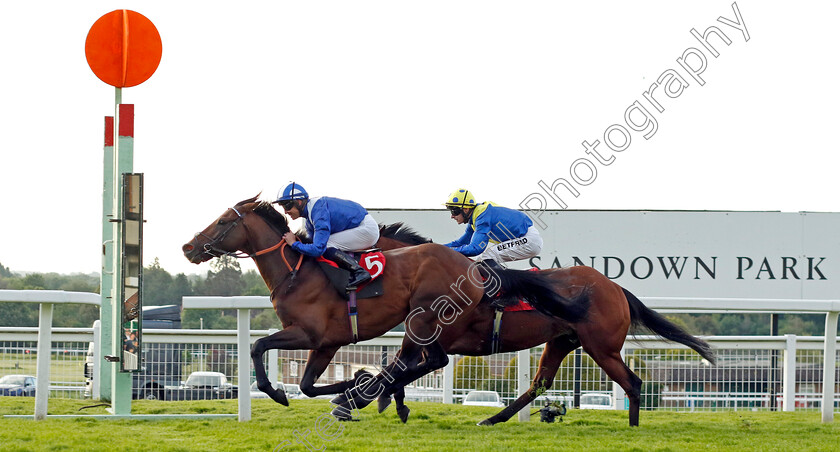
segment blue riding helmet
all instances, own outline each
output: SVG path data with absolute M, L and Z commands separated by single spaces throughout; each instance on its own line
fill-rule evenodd
M 309 196 L 305 189 L 300 185 L 292 182 L 283 189 L 282 191 L 278 192 L 278 196 L 274 203 L 280 202 L 301 199 L 308 199 Z

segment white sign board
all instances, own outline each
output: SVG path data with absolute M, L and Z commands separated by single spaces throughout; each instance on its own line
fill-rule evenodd
M 586 265 L 594 267 L 638 296 L 709 297 L 749 297 L 823 299 L 836 299 L 840 294 L 840 213 L 727 212 L 723 211 L 604 211 L 547 210 L 539 212 L 544 245 L 541 254 L 527 262 L 513 263 L 512 268 L 549 268 L 561 266 Z M 445 243 L 460 237 L 464 227 L 456 224 L 445 210 L 369 210 L 380 225 L 401 221 L 437 243 Z

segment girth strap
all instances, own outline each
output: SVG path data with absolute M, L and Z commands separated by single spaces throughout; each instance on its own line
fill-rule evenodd
M 502 309 L 495 309 L 495 316 L 493 324 L 493 330 L 491 338 L 491 348 L 492 354 L 499 353 L 501 346 L 500 334 L 503 311 Z
M 349 291 L 349 298 L 347 302 L 348 309 L 348 313 L 350 322 L 352 334 L 352 343 L 358 343 L 358 335 L 357 312 L 357 306 L 356 291 Z

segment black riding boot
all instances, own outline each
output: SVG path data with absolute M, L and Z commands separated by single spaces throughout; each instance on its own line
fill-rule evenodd
M 489 304 L 494 310 L 501 311 L 505 309 L 507 300 L 502 299 L 503 295 L 500 291 L 491 298 L 489 298 Z M 498 271 L 505 270 L 499 263 L 492 259 L 487 259 L 479 261 L 478 260 L 478 264 L 482 265 L 489 271 L 494 273 Z
M 494 270 L 492 271 L 503 270 L 506 269 L 503 267 L 497 262 L 493 259 L 485 259 L 478 262 L 478 263 L 483 265 L 488 268 Z
M 371 280 L 370 274 L 365 270 L 349 255 L 335 248 L 329 248 L 324 252 L 323 257 L 338 264 L 339 268 L 350 271 L 350 279 L 347 287 L 347 291 L 353 291 L 357 290 L 359 286 Z

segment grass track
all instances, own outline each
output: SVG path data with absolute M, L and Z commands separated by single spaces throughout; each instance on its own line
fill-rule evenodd
M 287 409 L 269 400 L 253 400 L 253 420 L 244 424 L 232 419 L 117 420 L 71 419 L 49 419 L 39 422 L 28 419 L 0 418 L 0 449 L 5 451 L 58 450 L 110 451 L 249 451 L 296 450 L 366 451 L 377 450 L 447 451 L 571 450 L 598 451 L 835 451 L 840 449 L 840 420 L 822 425 L 819 412 L 774 413 L 757 412 L 676 413 L 672 412 L 642 412 L 640 428 L 627 427 L 627 412 L 571 410 L 562 423 L 548 424 L 538 422 L 537 415 L 528 423 L 510 422 L 492 427 L 477 427 L 476 423 L 494 413 L 496 409 L 432 403 L 411 403 L 412 412 L 408 424 L 401 424 L 392 407 L 380 416 L 373 406 L 361 411 L 361 422 L 331 424 L 326 415 L 332 406 L 325 400 L 294 400 Z M 133 412 L 139 414 L 236 413 L 236 400 L 180 402 L 134 401 Z M 34 398 L 0 397 L 0 414 L 32 414 Z M 50 414 L 73 414 L 91 401 L 50 399 Z M 104 407 L 84 410 L 85 414 L 106 414 Z M 333 439 L 327 442 L 317 434 L 319 418 L 322 435 Z M 309 446 L 297 441 L 308 432 Z

